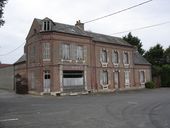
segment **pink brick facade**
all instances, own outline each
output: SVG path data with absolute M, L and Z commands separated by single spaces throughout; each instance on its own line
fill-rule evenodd
M 33 23 L 29 33 L 26 39 L 25 51 L 26 57 L 26 75 L 28 80 L 29 92 L 48 93 L 54 94 L 59 93 L 72 92 L 105 91 L 113 91 L 117 89 L 125 89 L 142 88 L 144 83 L 151 80 L 151 73 L 150 64 L 145 61 L 147 63 L 135 63 L 134 56 L 136 52 L 135 48 L 127 43 L 123 44 L 124 42 L 120 39 L 108 36 L 108 38 L 114 39 L 108 42 L 96 39 L 90 34 L 78 26 L 68 26 L 61 23 L 57 30 L 58 23 L 53 23 L 50 19 L 46 18 L 45 21 L 50 21 L 50 28 L 47 30 L 42 30 L 44 20 L 35 19 Z M 115 64 L 113 61 L 113 53 L 115 50 L 118 54 L 118 63 Z M 80 55 L 77 51 L 78 45 L 81 49 L 81 60 L 75 57 Z M 64 44 L 69 47 L 69 52 L 63 53 Z M 124 54 L 127 53 L 128 57 L 128 64 L 125 64 L 124 59 Z M 102 62 L 102 56 L 106 57 L 102 52 L 105 51 L 105 55 L 107 55 L 106 61 L 107 62 Z M 69 54 L 69 59 L 63 59 L 63 54 L 67 54 L 65 53 Z M 61 25 L 64 26 L 64 30 L 60 30 Z M 102 39 L 107 39 L 105 34 Z M 49 48 L 44 48 L 44 46 Z M 48 46 L 45 44 L 48 43 Z M 143 80 L 143 83 L 140 81 Z M 94 36 L 96 35 L 94 32 Z

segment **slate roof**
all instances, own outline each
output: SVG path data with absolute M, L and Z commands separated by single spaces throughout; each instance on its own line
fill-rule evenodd
M 140 54 L 139 53 L 137 50 L 135 53 L 134 51 L 134 64 L 139 65 L 137 64 L 142 65 L 152 65 Z
M 22 55 L 14 64 L 18 64 L 24 62 L 26 62 L 26 54 Z
M 52 30 L 53 31 L 61 32 L 71 34 L 83 36 L 86 36 L 92 38 L 92 40 L 106 43 L 111 43 L 120 45 L 129 46 L 133 46 L 131 45 L 122 39 L 117 37 L 107 35 L 96 33 L 85 31 L 81 29 L 78 27 L 71 25 L 64 24 L 55 22 L 52 21 L 53 25 Z M 44 20 L 36 19 L 40 25 L 41 23 L 42 25 L 42 21 Z
M 92 37 L 92 40 L 101 42 L 110 43 L 121 45 L 129 46 L 133 46 L 131 45 L 122 39 L 117 37 L 107 35 L 96 33 L 90 32 L 86 32 L 88 35 Z

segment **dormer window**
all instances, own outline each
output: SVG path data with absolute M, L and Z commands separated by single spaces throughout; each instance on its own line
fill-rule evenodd
M 44 20 L 43 23 L 42 30 L 45 31 L 50 31 L 51 29 L 51 21 L 47 20 Z

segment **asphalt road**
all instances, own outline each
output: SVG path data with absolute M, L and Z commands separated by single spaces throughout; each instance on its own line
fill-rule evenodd
M 0 128 L 170 128 L 170 89 L 163 89 L 145 90 L 146 89 L 138 91 L 128 91 L 115 94 L 105 94 L 73 96 L 63 96 L 59 97 L 47 96 L 18 95 L 17 95 L 12 92 L 8 92 L 0 90 Z

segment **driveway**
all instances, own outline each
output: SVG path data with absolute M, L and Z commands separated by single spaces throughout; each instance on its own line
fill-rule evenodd
M 63 96 L 59 97 L 47 96 L 20 95 L 10 92 L 0 90 L 0 128 L 50 128 L 170 128 L 170 89 L 165 89 L 143 90 L 137 91 L 133 91 L 119 92 L 115 94 L 108 93 L 106 94 L 87 95 L 71 96 Z

